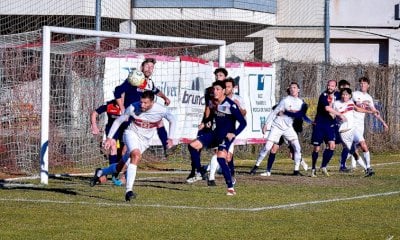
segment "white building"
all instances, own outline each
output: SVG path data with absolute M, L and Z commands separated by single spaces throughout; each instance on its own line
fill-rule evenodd
M 274 61 L 284 58 L 291 61 L 324 61 L 325 53 L 329 53 L 331 63 L 347 63 L 345 62 L 392 64 L 398 63 L 400 56 L 400 26 L 399 0 L 345 0 L 223 0 L 217 1 L 201 0 L 183 1 L 171 0 L 157 1 L 135 0 L 101 0 L 102 30 L 161 35 L 222 39 L 227 41 L 227 57 L 232 59 Z M 18 0 L 2 0 L 0 4 L 1 35 L 38 29 L 43 25 L 53 25 L 94 29 L 94 21 L 96 0 L 73 0 L 69 1 L 39 0 L 26 1 Z M 326 3 L 329 3 L 330 43 L 330 51 L 326 51 L 324 28 Z

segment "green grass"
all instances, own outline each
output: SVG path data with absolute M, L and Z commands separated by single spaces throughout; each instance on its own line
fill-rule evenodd
M 278 157 L 271 177 L 252 176 L 245 174 L 250 168 L 254 161 L 236 161 L 238 172 L 237 196 L 231 197 L 225 196 L 225 188 L 221 175 L 217 179 L 218 187 L 207 187 L 204 181 L 191 185 L 184 183 L 187 174 L 164 172 L 157 173 L 139 170 L 134 188 L 139 197 L 129 204 L 124 201 L 124 188 L 113 186 L 109 183 L 91 188 L 87 185 L 90 177 L 70 177 L 51 179 L 48 186 L 32 185 L 0 185 L 0 239 L 400 239 L 400 155 L 373 155 L 375 177 L 365 178 L 360 170 L 344 174 L 337 171 L 337 160 L 332 160 L 329 177 L 319 176 L 315 178 L 290 176 L 292 165 L 291 161 Z

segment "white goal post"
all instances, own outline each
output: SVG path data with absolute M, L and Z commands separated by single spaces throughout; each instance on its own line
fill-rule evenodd
M 48 185 L 49 171 L 49 161 L 48 157 L 49 137 L 49 130 L 50 95 L 50 90 L 51 42 L 51 37 L 53 33 L 64 34 L 70 34 L 95 37 L 107 37 L 134 40 L 144 40 L 164 42 L 183 43 L 191 44 L 210 45 L 219 46 L 218 56 L 219 66 L 225 66 L 226 42 L 223 40 L 205 39 L 163 36 L 150 35 L 136 34 L 129 34 L 113 32 L 90 30 L 72 28 L 45 26 L 43 28 L 42 57 L 42 93 L 41 102 L 42 106 L 41 111 L 41 131 L 40 154 L 40 174 L 41 184 Z

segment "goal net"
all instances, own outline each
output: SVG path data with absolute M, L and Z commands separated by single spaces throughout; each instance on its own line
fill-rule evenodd
M 78 29 L 50 27 L 44 27 L 43 31 L 36 31 L 20 34 L 0 36 L 0 111 L 1 115 L 0 144 L 0 178 L 39 176 L 39 168 L 42 183 L 47 184 L 48 176 L 54 174 L 68 174 L 91 173 L 94 169 L 108 164 L 107 153 L 103 151 L 101 145 L 104 135 L 96 136 L 91 133 L 90 124 L 90 114 L 98 107 L 113 98 L 114 88 L 125 80 L 129 72 L 134 68 L 139 68 L 143 59 L 151 57 L 157 60 L 153 77 L 157 85 L 171 100 L 170 109 L 178 115 L 179 143 L 184 137 L 191 138 L 195 137 L 195 129 L 201 118 L 204 107 L 200 94 L 213 80 L 213 67 L 224 63 L 224 41 L 205 39 L 193 39 L 134 34 L 133 35 Z M 153 143 L 154 147 L 145 153 L 144 160 L 160 159 L 162 155 L 158 150 L 159 140 L 155 139 Z M 182 162 L 177 158 L 177 168 L 187 167 L 189 162 Z M 105 126 L 106 116 L 100 115 L 98 126 Z

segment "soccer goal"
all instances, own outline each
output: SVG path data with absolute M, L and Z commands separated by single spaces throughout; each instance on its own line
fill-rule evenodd
M 121 83 L 132 69 L 139 68 L 142 61 L 149 57 L 155 58 L 157 62 L 153 78 L 157 85 L 171 100 L 170 108 L 178 117 L 180 137 L 195 137 L 193 131 L 201 119 L 201 109 L 205 109 L 201 94 L 213 80 L 213 67 L 225 65 L 225 41 L 220 40 L 134 34 L 45 26 L 42 31 L 38 31 L 8 36 L 0 36 L 0 53 L 3 59 L 0 66 L 1 112 L 0 157 L 0 179 L 23 176 L 40 177 L 41 184 L 48 184 L 49 176 L 55 174 L 70 174 L 91 173 L 95 167 L 107 165 L 108 161 L 101 147 L 103 136 L 93 136 L 90 129 L 90 113 L 106 101 L 112 99 L 114 87 Z M 97 125 L 102 126 L 106 119 L 102 115 Z M 160 144 L 155 140 L 154 145 Z

